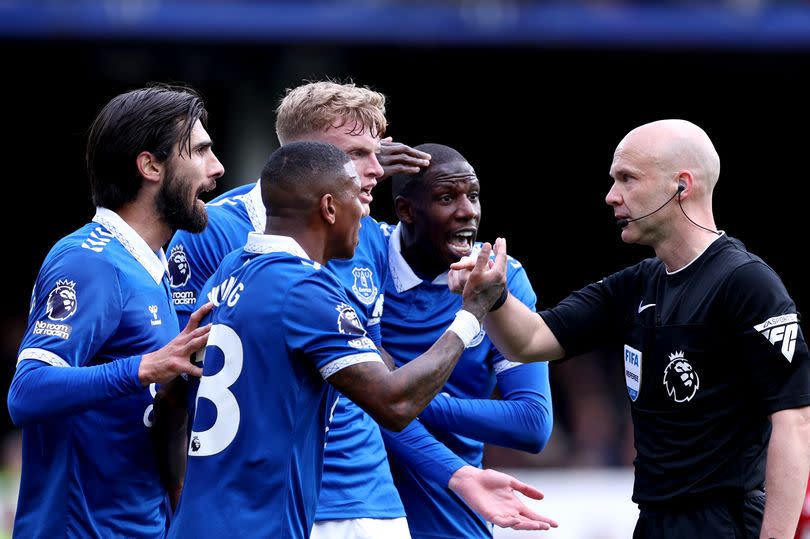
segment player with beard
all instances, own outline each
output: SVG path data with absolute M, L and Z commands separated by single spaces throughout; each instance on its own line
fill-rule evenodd
M 190 355 L 205 345 L 209 327 L 197 327 L 210 305 L 192 314 L 182 333 L 173 308 L 162 247 L 177 227 L 198 232 L 206 226 L 206 210 L 198 195 L 213 188 L 224 169 L 212 151 L 212 142 L 205 128 L 207 113 L 199 96 L 190 88 L 156 85 L 118 95 L 101 110 L 90 128 L 86 153 L 87 167 L 96 213 L 91 222 L 57 242 L 45 258 L 35 283 L 28 325 L 19 350 L 17 368 L 8 394 L 8 407 L 14 423 L 23 429 L 22 477 L 14 527 L 14 537 L 164 538 L 167 524 L 167 493 L 161 481 L 151 435 L 154 387 L 184 373 L 200 376 L 201 370 L 190 363 Z
M 323 483 L 312 535 L 313 539 L 350 539 L 370 536 L 403 539 L 410 537 L 403 506 L 392 479 L 382 436 L 394 438 L 403 458 L 410 458 L 430 480 L 450 488 L 489 520 L 501 526 L 532 529 L 547 529 L 549 521 L 530 510 L 512 491 L 516 490 L 535 498 L 541 493 L 505 474 L 471 466 L 432 437 L 419 422 L 412 422 L 401 434 L 382 430 L 362 408 L 343 396 L 335 402 L 324 459 Z M 288 91 L 277 108 L 276 132 L 282 146 L 295 141 L 319 141 L 333 144 L 349 155 L 361 180 L 361 201 L 365 209 L 358 246 L 352 258 L 331 260 L 327 266 L 342 282 L 358 319 L 372 341 L 380 345 L 379 319 L 383 311 L 385 282 L 388 274 L 386 239 L 375 220 L 368 215 L 371 191 L 379 179 L 400 172 L 416 172 L 428 164 L 430 155 L 382 138 L 386 129 L 385 96 L 367 88 L 324 81 L 304 84 Z M 266 220 L 260 182 L 238 187 L 209 203 L 210 224 L 202 234 L 177 233 L 170 244 L 171 258 L 182 265 L 172 272 L 180 281 L 172 282 L 175 304 L 181 321 L 193 309 L 203 285 L 227 253 L 243 245 L 248 232 L 263 232 Z M 174 460 L 176 482 L 180 488 L 185 451 L 192 458 L 196 455 L 187 449 Z
M 455 149 L 440 144 L 423 144 L 414 148 L 432 155 L 430 164 L 418 173 L 394 175 L 392 187 L 399 224 L 388 228 L 390 276 L 387 283 L 385 308 L 381 323 L 383 345 L 401 367 L 427 349 L 453 318 L 461 303 L 461 297 L 447 289 L 447 276 L 450 264 L 481 249 L 475 241 L 481 217 L 480 182 L 470 163 Z M 523 364 L 506 361 L 482 331 L 467 347 L 442 391 L 419 416 L 423 425 L 466 463 L 477 468 L 482 465 L 484 442 L 536 453 L 542 450 L 550 436 L 553 420 L 547 364 Z M 449 489 L 426 479 L 418 466 L 409 460 L 397 457 L 398 450 L 389 456 L 395 483 L 406 510 L 411 534 L 414 539 L 453 537 L 492 538 L 492 527 Z M 536 296 L 520 263 L 509 257 L 507 278 L 509 292 L 533 310 Z M 489 400 L 496 385 L 501 396 L 501 400 Z
M 613 209 L 624 242 L 652 246 L 656 256 L 617 272 L 568 296 L 559 305 L 536 315 L 511 298 L 487 318 L 486 332 L 508 358 L 521 361 L 552 360 L 610 346 L 623 364 L 634 427 L 635 475 L 633 498 L 641 512 L 633 535 L 637 539 L 744 537 L 792 538 L 801 511 L 810 464 L 810 358 L 796 307 L 777 273 L 739 241 L 716 229 L 711 199 L 720 174 L 720 159 L 707 133 L 688 121 L 671 119 L 649 123 L 631 130 L 616 147 L 609 173 L 614 180 L 605 200 Z M 457 290 L 464 273 L 452 273 L 453 287 Z

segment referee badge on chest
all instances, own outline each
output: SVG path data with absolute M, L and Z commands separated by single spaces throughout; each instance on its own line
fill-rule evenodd
M 354 293 L 361 302 L 367 305 L 371 305 L 374 301 L 378 293 L 378 289 L 374 284 L 372 271 L 368 268 L 355 267 L 352 271 L 354 278 L 352 289 Z
M 624 346 L 624 364 L 626 384 L 629 396 L 632 401 L 636 401 L 640 390 L 642 361 L 642 352 L 626 344 Z

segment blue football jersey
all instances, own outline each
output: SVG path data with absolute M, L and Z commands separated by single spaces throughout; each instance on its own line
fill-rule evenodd
M 251 233 L 244 248 L 227 255 L 200 295 L 214 302 L 212 329 L 205 352 L 204 371 L 197 394 L 197 404 L 189 446 L 187 471 L 183 494 L 169 533 L 169 537 L 251 537 L 308 538 L 313 521 L 321 476 L 326 429 L 331 408 L 325 379 L 343 368 L 365 361 L 382 361 L 339 282 L 331 272 L 309 258 L 292 238 Z
M 439 338 L 453 320 L 462 303 L 461 296 L 448 291 L 446 272 L 430 283 L 419 278 L 401 255 L 399 228 L 385 226 L 386 232 L 390 234 L 389 255 L 390 272 L 382 321 L 383 346 L 400 365 L 424 352 Z M 538 402 L 541 406 L 531 406 L 545 419 L 545 441 L 550 430 L 550 393 L 548 385 L 548 367 L 546 363 L 521 364 L 508 361 L 497 351 L 483 329 L 461 355 L 457 365 L 437 400 L 447 396 L 458 398 L 460 406 L 468 406 L 477 399 L 489 399 L 497 382 L 505 400 L 510 395 L 518 393 Z M 411 534 L 415 538 L 492 537 L 492 527 L 445 486 L 427 480 L 419 470 L 392 456 L 390 461 L 396 485 L 405 506 Z M 484 440 L 510 445 L 506 440 L 500 442 L 497 437 L 485 432 L 489 427 L 485 418 L 474 428 L 466 427 L 466 435 L 432 423 L 423 417 L 423 422 L 430 432 L 470 465 L 480 467 L 483 455 Z M 518 261 L 508 257 L 507 285 L 511 294 L 531 308 L 535 307 L 536 298 L 524 270 Z M 499 416 L 489 422 L 493 429 L 503 427 L 497 423 L 508 420 Z M 524 424 L 517 420 L 512 428 L 536 428 L 534 423 Z M 451 412 L 445 411 L 439 415 L 446 416 Z M 480 414 L 487 410 L 482 405 Z M 442 417 L 443 422 L 453 420 Z
M 323 482 L 316 520 L 360 518 L 398 518 L 406 515 L 392 479 L 379 427 L 359 406 L 335 392 L 337 403 L 332 402 L 333 412 L 324 459 Z M 228 252 L 243 246 L 249 231 L 264 232 L 266 218 L 259 183 L 252 183 L 229 191 L 208 204 L 209 224 L 200 235 L 179 231 L 170 243 L 168 256 L 174 301 L 182 326 L 196 307 L 200 290 Z M 379 318 L 382 311 L 387 270 L 387 242 L 376 221 L 368 216 L 363 221 L 354 258 L 347 260 L 332 260 L 327 265 L 343 284 L 351 304 L 372 340 L 379 344 Z
M 9 406 L 26 408 L 26 402 L 13 402 L 31 379 L 24 376 L 32 367 L 47 363 L 47 369 L 90 377 L 81 384 L 81 392 L 71 385 L 27 398 L 53 407 L 44 419 L 35 419 L 23 425 L 23 463 L 20 493 L 14 528 L 14 537 L 164 537 L 166 524 L 166 497 L 160 481 L 150 434 L 155 387 L 143 388 L 137 380 L 140 355 L 160 349 L 180 332 L 172 305 L 163 252 L 154 253 L 142 238 L 115 213 L 100 207 L 93 221 L 56 243 L 45 259 L 37 278 L 31 304 L 28 326 L 21 345 Z M 95 371 L 86 367 L 124 366 L 117 380 L 91 378 Z

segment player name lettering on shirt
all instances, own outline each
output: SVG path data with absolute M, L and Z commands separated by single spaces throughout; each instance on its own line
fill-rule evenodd
M 219 307 L 221 304 L 225 304 L 229 307 L 233 307 L 238 302 L 245 287 L 242 282 L 237 282 L 236 277 L 230 277 L 219 285 L 212 288 L 208 295 L 208 299 L 213 303 L 215 307 Z

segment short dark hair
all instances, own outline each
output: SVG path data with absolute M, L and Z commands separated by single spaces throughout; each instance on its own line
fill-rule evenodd
M 392 190 L 392 196 L 395 200 L 398 196 L 411 196 L 415 186 L 420 185 L 420 181 L 431 167 L 440 165 L 451 162 L 459 161 L 468 162 L 460 152 L 453 148 L 445 145 L 432 143 L 426 143 L 413 147 L 416 149 L 431 155 L 430 164 L 426 167 L 420 168 L 419 172 L 406 174 L 405 173 L 393 175 L 391 180 Z
M 146 87 L 121 94 L 109 101 L 99 113 L 90 127 L 86 153 L 87 170 L 94 204 L 114 210 L 135 199 L 142 185 L 142 178 L 136 166 L 136 156 L 144 150 L 154 154 L 159 162 L 163 162 L 170 157 L 172 148 L 177 144 L 181 155 L 184 148 L 191 153 L 191 132 L 198 119 L 205 126 L 207 119 L 207 113 L 200 95 L 190 87 L 155 83 Z
M 345 165 L 350 162 L 349 156 L 335 145 L 327 143 L 311 141 L 299 141 L 285 144 L 273 152 L 266 163 L 261 173 L 262 198 L 269 215 L 273 212 L 277 196 L 283 195 L 286 201 L 294 200 L 309 203 L 319 200 L 322 195 L 335 187 L 334 182 L 336 178 L 346 176 Z

